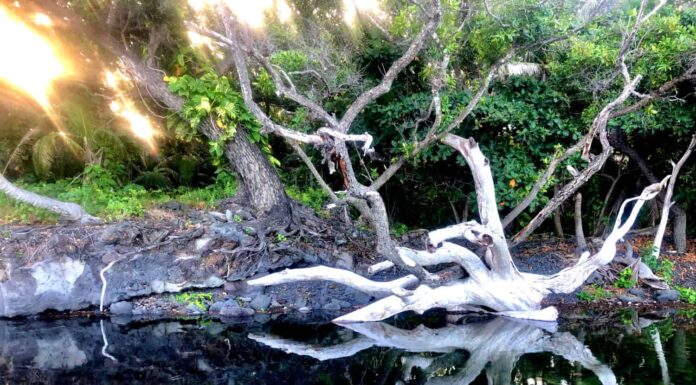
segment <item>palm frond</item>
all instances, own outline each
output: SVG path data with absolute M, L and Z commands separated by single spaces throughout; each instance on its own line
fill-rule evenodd
M 9 167 L 14 161 L 24 155 L 32 142 L 36 139 L 43 130 L 36 128 L 31 128 L 20 140 L 11 153 L 6 162 L 2 173 L 6 174 Z
M 56 153 L 56 143 L 57 133 L 51 133 L 44 136 L 37 140 L 32 147 L 32 160 L 36 174 L 40 176 L 49 176 L 51 173 L 51 168 L 54 162 Z
M 85 150 L 78 142 L 74 140 L 72 136 L 66 134 L 54 133 L 59 136 L 60 140 L 61 141 L 56 144 L 60 147 L 57 148 L 64 151 L 75 159 L 79 161 L 84 161 L 85 157 Z

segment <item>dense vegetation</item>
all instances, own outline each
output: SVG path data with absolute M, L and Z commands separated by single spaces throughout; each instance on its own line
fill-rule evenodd
M 371 133 L 377 153 L 370 158 L 351 150 L 358 178 L 369 185 L 393 160 L 404 155 L 407 164 L 380 189 L 394 231 L 449 224 L 475 214 L 475 193 L 467 170 L 449 147 L 432 145 L 413 155 L 414 142 L 425 134 L 424 126 L 432 123 L 431 82 L 444 53 L 450 62 L 441 94 L 444 123 L 449 123 L 472 96 L 482 76 L 510 47 L 524 47 L 513 60 L 534 70 L 497 76 L 475 110 L 453 132 L 460 135 L 475 135 L 492 164 L 500 210 L 505 214 L 525 197 L 553 157 L 579 140 L 586 132 L 598 110 L 621 90 L 620 79 L 610 77 L 625 28 L 632 23 L 639 1 L 608 2 L 593 19 L 582 15 L 590 7 L 585 3 L 554 1 L 541 4 L 531 1 L 465 3 L 451 0 L 443 2 L 443 20 L 437 31 L 441 45 L 430 44 L 399 76 L 389 92 L 372 104 L 352 123 L 351 133 Z M 9 87 L 0 91 L 0 167 L 7 178 L 30 190 L 83 205 L 88 212 L 112 221 L 142 214 L 150 205 L 173 199 L 196 205 L 208 205 L 235 194 L 234 172 L 225 157 L 224 146 L 242 126 L 277 171 L 290 194 L 319 211 L 329 200 L 287 141 L 263 134 L 260 125 L 244 104 L 230 60 L 218 59 L 219 47 L 191 45 L 184 23 L 195 16 L 185 1 L 121 1 L 110 34 L 117 30 L 141 57 L 164 71 L 169 90 L 185 100 L 179 114 L 152 99 L 136 86 L 127 91 L 139 110 L 147 114 L 160 130 L 154 153 L 130 134 L 126 123 L 108 108 L 114 93 L 103 85 L 101 69 L 73 59 L 77 67 L 86 69 L 80 79 L 66 79 L 56 85 L 52 102 L 63 130 L 60 134 L 52 121 L 37 105 Z M 418 3 L 396 0 L 380 2 L 382 15 L 360 12 L 350 24 L 332 1 L 289 1 L 293 12 L 292 28 L 270 13 L 262 29 L 273 66 L 293 75 L 294 86 L 321 102 L 328 112 L 340 117 L 358 94 L 379 82 L 392 62 L 399 57 L 422 23 Z M 582 188 L 585 226 L 598 235 L 617 213 L 614 202 L 635 194 L 650 181 L 638 163 L 642 159 L 654 175 L 661 177 L 671 171 L 669 160 L 676 160 L 688 144 L 696 116 L 692 82 L 686 80 L 638 110 L 611 120 L 608 127 L 625 146 L 635 151 L 639 158 L 630 157 L 619 146 L 600 173 Z M 644 76 L 636 91 L 646 95 L 683 74 L 693 61 L 696 32 L 696 10 L 687 2 L 671 1 L 647 22 L 625 60 L 632 73 Z M 108 12 L 108 2 L 75 2 L 72 11 L 84 17 L 88 26 L 57 25 L 48 31 L 70 55 L 89 55 L 92 63 L 109 63 L 117 59 L 109 49 L 97 48 L 102 40 L 84 35 L 84 28 L 97 28 Z M 268 72 L 261 65 L 251 73 L 255 96 L 264 112 L 280 123 L 304 133 L 320 127 L 311 111 L 280 97 Z M 57 218 L 0 195 L 0 220 L 14 222 L 52 221 Z M 554 187 L 573 177 L 561 166 L 536 199 L 509 227 L 513 232 L 528 222 L 554 193 Z M 675 200 L 686 213 L 696 212 L 696 167 L 684 166 L 677 185 Z M 213 140 L 196 128 L 207 119 L 214 119 L 224 134 Z M 319 170 L 334 190 L 342 190 L 342 178 L 323 167 Z M 563 208 L 562 225 L 568 232 L 572 227 L 573 210 L 569 201 Z M 12 10 L 29 22 L 35 9 L 29 7 Z M 67 9 L 49 6 L 42 11 L 55 18 Z M 317 167 L 322 151 L 305 147 Z M 647 212 L 640 225 L 653 225 L 658 217 Z M 579 154 L 563 163 L 580 168 Z M 542 46 L 538 40 L 563 37 Z M 696 231 L 693 220 L 689 222 L 689 233 Z M 611 178 L 619 180 L 610 192 Z M 160 33 L 156 46 L 152 31 Z M 551 231 L 551 220 L 543 228 Z

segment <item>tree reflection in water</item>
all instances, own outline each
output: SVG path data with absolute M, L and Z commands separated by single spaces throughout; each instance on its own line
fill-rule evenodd
M 488 321 L 446 326 L 442 328 L 432 329 L 422 325 L 412 330 L 401 329 L 383 322 L 346 324 L 341 326 L 359 333 L 358 337 L 342 344 L 331 346 L 316 346 L 278 337 L 270 334 L 250 334 L 249 338 L 273 348 L 300 355 L 309 356 L 322 361 L 352 356 L 360 351 L 373 347 L 384 347 L 400 349 L 415 354 L 402 356 L 403 381 L 409 381 L 414 368 L 419 368 L 427 377 L 427 384 L 436 385 L 458 384 L 463 385 L 470 384 L 484 371 L 490 385 L 509 384 L 513 382 L 513 370 L 520 357 L 525 354 L 548 352 L 580 365 L 594 373 L 603 385 L 616 385 L 617 381 L 613 371 L 606 365 L 600 362 L 586 346 L 570 333 L 556 331 L 556 323 L 534 323 L 502 318 L 496 318 Z M 436 356 L 425 356 L 420 353 L 441 353 Z M 468 359 L 462 354 L 463 350 L 469 353 Z

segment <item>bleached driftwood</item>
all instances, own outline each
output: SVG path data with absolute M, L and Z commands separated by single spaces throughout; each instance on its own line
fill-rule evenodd
M 617 244 L 631 228 L 645 202 L 655 197 L 664 186 L 666 181 L 646 187 L 640 196 L 626 200 L 621 207 L 616 224 L 599 251 L 578 261 L 575 265 L 550 276 L 520 273 L 513 262 L 497 209 L 494 185 L 489 162 L 473 139 L 466 139 L 453 135 L 448 135 L 443 142 L 458 151 L 465 159 L 472 172 L 475 184 L 480 222 L 470 221 L 429 232 L 427 250 L 416 250 L 403 247 L 396 249 L 403 265 L 425 267 L 448 263 L 456 264 L 468 274 L 467 278 L 432 287 L 412 276 L 390 282 L 376 282 L 344 270 L 325 267 L 288 270 L 249 281 L 250 285 L 263 286 L 282 283 L 311 280 L 327 280 L 344 284 L 369 293 L 387 296 L 351 313 L 342 316 L 333 321 L 342 323 L 384 320 L 400 312 L 411 311 L 421 314 L 429 309 L 442 308 L 451 311 L 475 311 L 490 312 L 508 317 L 552 321 L 557 318 L 557 311 L 554 307 L 541 308 L 543 298 L 552 293 L 570 293 L 577 289 L 598 268 L 611 262 L 616 254 Z M 485 250 L 483 260 L 471 250 L 447 241 L 455 238 L 463 238 Z M 626 219 L 622 219 L 629 203 L 633 203 Z M 383 269 L 391 264 L 379 264 L 373 270 Z M 409 286 L 419 284 L 415 289 L 408 290 Z
M 330 346 L 315 346 L 266 334 L 250 334 L 249 338 L 271 347 L 295 354 L 309 356 L 322 361 L 352 356 L 360 351 L 373 347 L 384 347 L 400 349 L 410 353 L 439 353 L 444 354 L 433 358 L 411 355 L 403 357 L 404 377 L 409 376 L 413 367 L 420 367 L 426 375 L 428 384 L 470 384 L 484 371 L 494 384 L 506 384 L 511 382 L 514 365 L 522 355 L 531 353 L 550 352 L 573 362 L 577 362 L 594 373 L 603 385 L 614 385 L 618 383 L 611 369 L 596 359 L 590 350 L 571 334 L 567 332 L 555 332 L 555 323 L 536 325 L 530 322 L 515 321 L 499 317 L 492 320 L 461 325 L 449 325 L 443 328 L 431 329 L 422 325 L 412 330 L 405 330 L 383 323 L 372 323 L 350 324 L 344 326 L 360 334 L 357 338 L 341 344 Z M 447 356 L 459 354 L 460 350 L 466 350 L 470 355 L 463 367 L 450 375 L 443 376 L 439 362 L 446 361 Z
M 673 169 L 665 195 L 664 202 L 662 210 L 660 223 L 657 230 L 653 244 L 652 256 L 656 259 L 659 257 L 661 246 L 668 220 L 670 210 L 674 203 L 671 201 L 677 177 L 683 165 L 687 160 L 696 145 L 696 135 L 694 135 L 687 149 L 680 159 L 676 164 L 672 163 L 672 169 Z

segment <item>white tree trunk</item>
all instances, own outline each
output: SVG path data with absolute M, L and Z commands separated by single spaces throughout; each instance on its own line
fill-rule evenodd
M 9 181 L 0 173 L 0 191 L 4 193 L 11 198 L 30 205 L 48 210 L 61 215 L 65 219 L 75 221 L 79 221 L 83 223 L 100 223 L 99 219 L 90 215 L 78 204 L 68 202 L 64 202 L 37 194 L 20 188 L 16 186 Z
M 670 209 L 674 203 L 671 201 L 677 177 L 681 168 L 690 156 L 692 151 L 696 145 L 696 135 L 694 135 L 686 151 L 677 163 L 672 165 L 673 170 L 670 177 L 670 181 L 665 194 L 661 217 L 660 223 L 657 230 L 653 244 L 653 258 L 659 258 L 661 246 L 668 220 Z
M 481 223 L 470 221 L 429 232 L 427 250 L 415 250 L 408 248 L 397 248 L 400 265 L 424 268 L 447 263 L 456 264 L 466 271 L 469 277 L 436 287 L 429 286 L 423 282 L 413 290 L 406 289 L 411 285 L 417 284 L 418 280 L 413 276 L 390 282 L 375 282 L 348 271 L 325 267 L 288 270 L 250 281 L 250 285 L 264 285 L 311 280 L 327 280 L 344 284 L 371 293 L 389 295 L 362 308 L 333 320 L 342 323 L 384 320 L 401 312 L 412 311 L 421 314 L 429 309 L 442 308 L 451 311 L 469 311 L 490 312 L 509 317 L 549 321 L 554 321 L 559 313 L 552 307 L 542 309 L 541 304 L 544 297 L 551 293 L 569 293 L 577 289 L 598 268 L 611 262 L 616 255 L 616 243 L 622 239 L 631 228 L 645 202 L 655 197 L 667 181 L 648 186 L 640 196 L 626 200 L 620 210 L 617 222 L 601 248 L 596 254 L 580 259 L 577 264 L 550 276 L 520 273 L 513 262 L 503 231 L 503 227 L 497 210 L 493 179 L 488 161 L 474 140 L 448 135 L 443 142 L 458 150 L 466 160 L 474 176 Z M 447 241 L 454 238 L 462 238 L 486 250 L 482 261 L 473 251 Z M 391 267 L 393 263 L 380 263 L 371 268 L 372 273 Z M 635 201 L 625 222 L 621 222 L 626 205 Z

